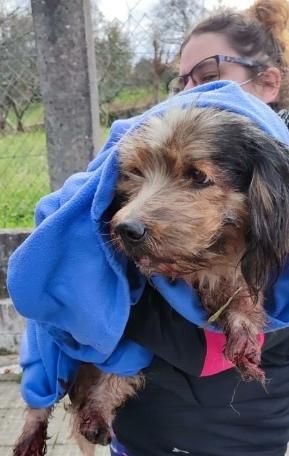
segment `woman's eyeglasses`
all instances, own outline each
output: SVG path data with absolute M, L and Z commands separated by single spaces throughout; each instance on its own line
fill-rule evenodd
M 220 68 L 220 62 L 225 62 L 234 63 L 251 68 L 256 68 L 257 73 L 258 72 L 266 67 L 266 65 L 259 61 L 241 57 L 237 57 L 221 55 L 214 55 L 203 60 L 194 66 L 189 73 L 174 78 L 169 82 L 167 87 L 169 93 L 173 95 L 178 93 L 184 90 L 190 79 L 197 86 L 213 81 L 217 81 L 221 79 Z

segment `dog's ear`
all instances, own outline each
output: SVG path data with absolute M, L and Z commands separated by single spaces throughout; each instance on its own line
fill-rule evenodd
M 250 140 L 250 155 L 252 159 L 252 179 L 248 190 L 249 222 L 246 238 L 247 250 L 242 260 L 241 266 L 243 275 L 252 293 L 257 296 L 258 291 L 264 289 L 270 282 L 275 280 L 283 266 L 289 251 L 289 149 L 282 144 L 262 134 L 258 138 Z

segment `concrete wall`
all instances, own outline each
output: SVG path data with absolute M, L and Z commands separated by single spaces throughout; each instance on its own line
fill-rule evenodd
M 24 325 L 24 321 L 16 312 L 11 302 L 8 298 L 8 295 L 6 287 L 6 276 L 8 260 L 13 251 L 23 242 L 30 233 L 30 230 L 14 230 L 2 229 L 0 232 L 0 354 L 4 352 L 17 352 L 19 348 L 19 344 Z
M 18 314 L 16 312 L 9 298 L 4 300 L 0 300 L 0 354 L 11 353 L 17 353 L 19 350 L 19 346 L 21 338 L 25 323 L 23 318 Z
M 24 241 L 26 237 L 30 234 L 31 230 L 18 230 L 0 229 L 0 299 L 4 299 L 8 297 L 6 286 L 6 276 L 8 260 L 13 251 Z

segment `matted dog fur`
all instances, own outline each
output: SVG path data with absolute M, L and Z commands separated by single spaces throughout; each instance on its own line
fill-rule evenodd
M 144 125 L 123 138 L 120 143 L 120 174 L 116 195 L 119 206 L 111 221 L 112 243 L 134 261 L 144 275 L 161 274 L 173 280 L 182 279 L 196 289 L 209 317 L 215 316 L 216 323 L 224 332 L 226 339 L 224 356 L 236 366 L 244 380 L 255 380 L 265 383 L 264 373 L 260 367 L 261 350 L 258 338 L 266 323 L 263 294 L 266 287 L 276 279 L 286 259 L 289 248 L 288 240 L 289 220 L 289 153 L 287 148 L 268 136 L 247 119 L 241 116 L 217 109 L 193 107 L 185 110 L 174 110 L 161 117 L 152 118 Z M 117 409 L 143 385 L 142 375 L 126 378 L 101 373 L 91 365 L 83 364 L 69 394 L 73 419 L 73 433 L 84 455 L 93 455 L 93 444 L 109 442 L 112 423 Z M 28 409 L 27 420 L 23 432 L 14 450 L 14 456 L 36 456 L 45 454 L 47 424 L 50 411 Z

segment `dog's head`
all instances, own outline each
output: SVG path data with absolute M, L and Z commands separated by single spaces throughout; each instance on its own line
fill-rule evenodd
M 286 148 L 265 134 L 246 118 L 227 112 L 215 109 L 195 108 L 171 111 L 163 117 L 155 117 L 123 139 L 120 146 L 120 176 L 117 191 L 123 202 L 121 208 L 114 216 L 111 223 L 112 237 L 118 247 L 134 260 L 144 274 L 160 273 L 172 277 L 182 277 L 201 269 L 210 269 L 215 262 L 231 263 L 234 267 L 241 263 L 241 269 L 251 291 L 255 293 L 266 286 L 269 278 L 280 270 L 288 252 L 289 245 L 289 152 Z

